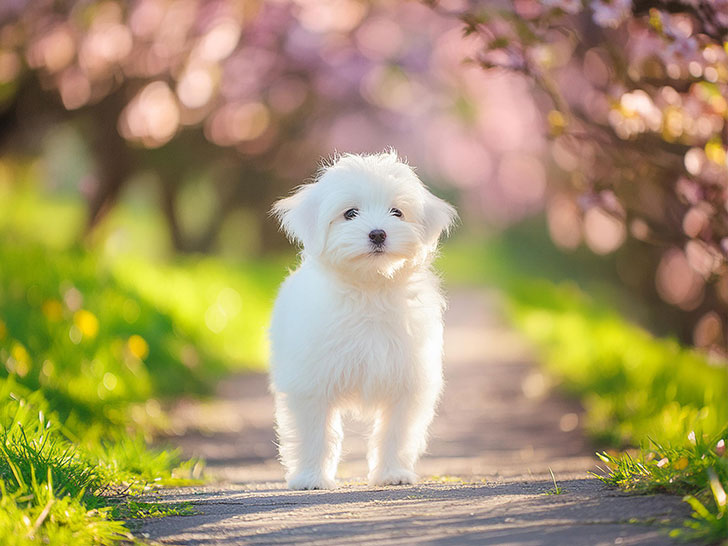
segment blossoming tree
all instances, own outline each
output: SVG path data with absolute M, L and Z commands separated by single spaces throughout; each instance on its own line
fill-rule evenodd
M 82 131 L 97 167 L 81 184 L 89 202 L 89 226 L 93 228 L 114 203 L 129 180 L 150 171 L 162 197 L 161 203 L 178 249 L 210 249 L 222 226 L 242 205 L 252 212 L 263 235 L 276 229 L 266 216 L 272 202 L 314 172 L 318 158 L 334 151 L 373 151 L 394 145 L 435 185 L 454 187 L 466 195 L 466 206 L 500 224 L 540 207 L 546 180 L 537 156 L 544 142 L 539 135 L 527 139 L 537 113 L 522 77 L 513 75 L 493 77 L 461 62 L 465 52 L 458 21 L 438 14 L 424 4 L 391 0 L 374 3 L 357 0 L 136 0 L 128 2 L 102 0 L 56 3 L 44 0 L 15 0 L 0 4 L 0 143 L 17 144 L 22 133 L 37 138 L 39 131 L 21 129 L 49 125 L 48 119 L 69 121 Z M 206 222 L 193 238 L 179 203 L 186 199 Z M 204 191 L 186 197 L 187 179 L 205 178 Z
M 584 241 L 596 253 L 609 253 L 620 247 L 618 265 L 622 278 L 642 292 L 651 292 L 685 312 L 695 343 L 723 352 L 726 345 L 725 331 L 728 308 L 728 168 L 726 162 L 728 98 L 728 3 L 724 0 L 543 0 L 516 0 L 507 3 L 475 2 L 463 5 L 430 2 L 434 9 L 461 18 L 468 37 L 480 43 L 471 61 L 490 71 L 514 72 L 527 76 L 538 91 L 549 139 L 550 197 L 547 207 L 550 233 L 557 244 L 572 249 Z

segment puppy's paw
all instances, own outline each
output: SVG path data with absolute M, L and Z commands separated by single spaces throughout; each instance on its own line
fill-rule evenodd
M 395 485 L 408 485 L 416 483 L 418 479 L 418 477 L 413 471 L 402 468 L 396 468 L 388 470 L 372 472 L 369 476 L 368 483 L 372 486 Z
M 287 484 L 290 489 L 299 490 L 309 490 L 332 489 L 336 489 L 336 484 L 335 480 L 323 476 L 319 473 L 303 471 L 294 474 L 287 480 Z

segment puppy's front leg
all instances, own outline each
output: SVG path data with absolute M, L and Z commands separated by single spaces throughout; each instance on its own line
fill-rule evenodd
M 276 417 L 281 459 L 286 469 L 286 478 L 289 489 L 331 489 L 336 487 L 335 475 L 340 455 L 343 436 L 340 414 L 325 401 L 305 397 L 276 393 Z
M 425 401 L 420 397 L 410 396 L 382 408 L 374 427 L 369 444 L 369 485 L 411 484 L 417 481 L 414 465 L 425 448 L 428 427 L 434 415 L 436 395 Z

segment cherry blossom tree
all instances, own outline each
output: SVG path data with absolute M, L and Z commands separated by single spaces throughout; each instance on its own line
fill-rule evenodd
M 574 248 L 584 242 L 594 251 L 602 254 L 617 251 L 617 264 L 622 278 L 642 293 L 653 293 L 682 311 L 695 343 L 725 354 L 728 311 L 728 208 L 728 171 L 726 153 L 728 102 L 728 57 L 724 45 L 728 39 L 728 3 L 724 0 L 515 0 L 511 2 L 429 2 L 436 11 L 461 19 L 468 39 L 480 44 L 469 60 L 490 72 L 508 72 L 527 76 L 536 92 L 549 138 L 549 197 L 547 212 L 551 237 L 561 247 Z
M 541 207 L 546 175 L 538 158 L 545 140 L 530 129 L 539 117 L 523 77 L 511 73 L 493 77 L 461 62 L 472 51 L 461 40 L 459 22 L 420 3 L 388 1 L 374 3 L 356 0 L 181 0 L 87 1 L 13 0 L 0 6 L 0 140 L 17 145 L 23 132 L 38 139 L 39 127 L 66 120 L 80 129 L 97 163 L 96 172 L 80 184 L 89 201 L 89 229 L 96 225 L 115 202 L 130 178 L 151 170 L 160 189 L 161 203 L 178 249 L 209 250 L 225 220 L 243 205 L 255 215 L 266 246 L 275 241 L 275 225 L 266 218 L 271 202 L 312 174 L 320 157 L 339 151 L 378 151 L 393 145 L 409 159 L 430 183 L 444 191 L 462 193 L 465 208 L 491 223 L 503 224 Z M 216 182 L 206 225 L 192 238 L 178 203 L 186 180 L 202 171 Z

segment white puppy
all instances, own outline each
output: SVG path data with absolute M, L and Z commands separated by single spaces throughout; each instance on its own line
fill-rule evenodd
M 273 209 L 288 235 L 303 246 L 301 266 L 283 282 L 274 307 L 270 335 L 272 344 L 271 383 L 275 397 L 280 453 L 290 489 L 333 489 L 342 442 L 341 413 L 349 410 L 372 420 L 373 426 L 369 442 L 369 483 L 373 485 L 413 483 L 417 478 L 413 467 L 426 446 L 427 433 L 442 386 L 442 314 L 445 302 L 431 264 L 441 235 L 457 217 L 453 207 L 430 193 L 408 165 L 391 152 L 373 155 L 345 155 L 322 169 L 315 182 L 299 187 L 292 196 L 276 202 Z

